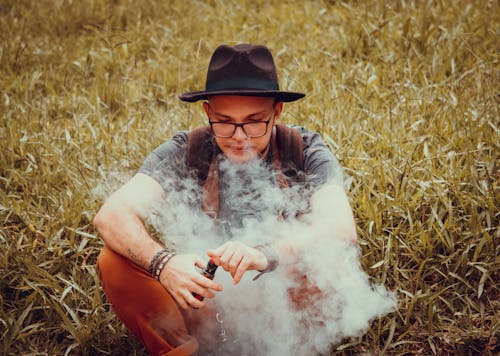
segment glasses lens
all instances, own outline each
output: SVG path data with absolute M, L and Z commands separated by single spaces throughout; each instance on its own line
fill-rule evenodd
M 243 127 L 245 134 L 249 137 L 257 137 L 265 135 L 267 126 L 267 122 L 256 122 L 254 123 L 244 123 Z
M 212 124 L 212 128 L 215 135 L 219 137 L 230 137 L 233 135 L 234 129 L 234 125 L 231 123 L 217 123 L 213 122 Z

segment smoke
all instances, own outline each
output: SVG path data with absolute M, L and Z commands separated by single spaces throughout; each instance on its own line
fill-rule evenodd
M 335 197 L 341 187 L 329 182 L 310 198 L 307 181 L 287 189 L 278 188 L 274 174 L 260 159 L 243 164 L 234 164 L 224 159 L 218 161 L 221 192 L 220 222 L 217 226 L 201 210 L 201 189 L 193 180 L 170 178 L 164 183 L 168 190 L 167 199 L 148 216 L 149 221 L 162 235 L 168 244 L 173 244 L 179 253 L 196 253 L 206 258 L 206 250 L 215 248 L 232 238 L 250 246 L 279 240 L 291 245 L 300 257 L 298 262 L 292 263 L 283 259 L 276 271 L 264 275 L 253 281 L 256 271 L 248 271 L 238 285 L 233 285 L 231 276 L 219 267 L 214 279 L 224 285 L 224 291 L 216 295 L 215 304 L 223 320 L 229 338 L 215 354 L 236 354 L 243 355 L 264 354 L 273 355 L 327 353 L 331 344 L 349 336 L 359 336 L 368 329 L 371 320 L 394 309 L 396 303 L 395 296 L 382 286 L 371 285 L 359 262 L 359 247 L 343 236 L 335 236 L 336 231 L 342 233 L 342 213 Z M 293 218 L 297 214 L 303 214 L 300 219 Z M 287 220 L 278 217 L 287 216 Z
M 116 191 L 127 182 L 131 178 L 131 174 L 127 174 L 122 172 L 115 169 L 107 169 L 99 168 L 98 173 L 99 178 L 96 179 L 90 183 L 92 195 L 95 199 L 104 200 L 108 198 L 112 193 Z

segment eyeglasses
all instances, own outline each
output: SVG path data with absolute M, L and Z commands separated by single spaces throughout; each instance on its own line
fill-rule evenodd
M 268 128 L 268 123 L 272 120 L 274 111 L 269 115 L 268 120 L 264 121 L 249 122 L 238 124 L 237 123 L 225 122 L 209 121 L 211 127 L 213 132 L 216 137 L 224 138 L 228 138 L 232 137 L 235 133 L 237 128 L 240 127 L 247 138 L 257 138 L 266 135 Z

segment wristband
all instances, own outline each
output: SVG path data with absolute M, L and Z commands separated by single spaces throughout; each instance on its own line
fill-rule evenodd
M 266 258 L 268 263 L 266 268 L 263 270 L 253 278 L 254 281 L 261 277 L 263 274 L 274 271 L 278 266 L 279 264 L 279 258 L 277 253 L 275 249 L 269 244 L 264 244 L 266 245 L 258 245 L 254 246 L 254 248 L 262 252 Z
M 157 266 L 155 270 L 154 276 L 158 281 L 162 271 L 166 265 L 173 256 L 175 256 L 175 253 L 171 252 L 172 253 L 169 253 L 161 259 Z
M 162 255 L 165 255 L 171 252 L 171 250 L 165 248 L 157 252 L 152 259 L 148 268 L 148 270 L 149 274 L 154 275 L 155 267 L 161 259 Z

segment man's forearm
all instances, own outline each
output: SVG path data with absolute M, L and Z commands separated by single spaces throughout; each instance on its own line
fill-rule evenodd
M 99 233 L 107 245 L 116 252 L 129 259 L 141 267 L 147 269 L 153 256 L 163 247 L 160 243 L 151 237 L 140 217 L 132 212 L 122 209 L 118 210 L 105 204 L 98 213 L 94 219 L 94 223 Z
M 292 264 L 300 261 L 301 255 L 313 250 L 319 246 L 325 246 L 330 242 L 335 240 L 348 241 L 355 244 L 357 239 L 356 228 L 353 214 L 343 187 L 336 185 L 326 185 L 318 190 L 312 197 L 312 212 L 308 223 L 302 224 L 303 231 L 299 228 L 292 227 L 287 233 L 285 237 L 276 240 L 268 244 L 277 252 L 280 264 Z

